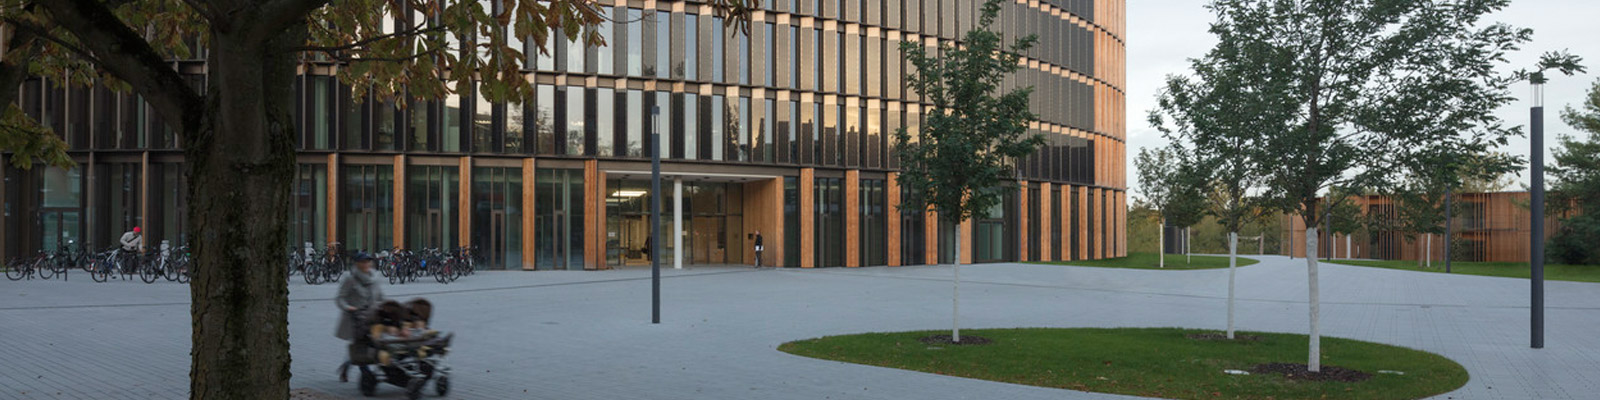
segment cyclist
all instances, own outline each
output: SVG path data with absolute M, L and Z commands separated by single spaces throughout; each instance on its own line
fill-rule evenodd
M 123 252 L 137 252 L 142 246 L 142 237 L 141 228 L 135 225 L 132 230 L 123 234 L 120 239 Z

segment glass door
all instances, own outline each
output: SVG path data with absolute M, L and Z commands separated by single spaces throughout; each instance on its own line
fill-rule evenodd
M 476 249 L 475 255 L 483 266 L 490 269 L 516 269 L 522 267 L 522 238 L 521 234 L 522 177 L 519 168 L 478 167 L 473 170 L 472 205 L 473 230 L 471 243 Z
M 535 220 L 536 268 L 542 270 L 551 269 L 558 270 L 583 269 L 583 231 L 582 227 L 583 213 L 583 180 L 582 169 L 538 169 L 536 175 L 536 211 Z
M 376 252 L 389 250 L 392 246 L 393 174 L 393 167 L 388 165 L 349 165 L 344 168 L 344 179 L 343 213 L 345 221 L 343 228 L 345 250 L 350 251 Z

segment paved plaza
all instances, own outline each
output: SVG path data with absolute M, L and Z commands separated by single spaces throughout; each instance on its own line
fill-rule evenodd
M 629 399 L 1111 399 L 1128 397 L 1006 384 L 804 358 L 775 351 L 777 345 L 792 340 L 847 333 L 949 328 L 950 268 L 921 266 L 818 270 L 709 268 L 664 271 L 662 325 L 649 324 L 649 270 L 518 272 L 484 272 L 445 286 L 433 282 L 384 287 L 390 298 L 429 297 L 437 307 L 434 325 L 459 335 L 449 359 L 455 370 L 452 398 Z M 1440 399 L 1593 399 L 1600 388 L 1600 284 L 1548 282 L 1547 349 L 1528 349 L 1528 284 L 1526 280 L 1437 274 L 1322 264 L 1324 334 L 1417 348 L 1441 354 L 1462 363 L 1472 375 L 1466 386 Z M 189 354 L 189 297 L 186 286 L 162 282 L 150 285 L 120 281 L 98 284 L 78 272 L 68 281 L 0 281 L 0 398 L 85 399 L 186 397 Z M 1019 264 L 992 264 L 962 267 L 963 327 L 1164 327 L 1219 328 L 1225 320 L 1226 270 L 1174 271 L 1127 270 Z M 337 314 L 331 300 L 337 285 L 311 286 L 291 283 L 292 386 L 339 396 L 360 397 L 355 383 L 338 383 L 334 370 L 343 358 L 344 344 L 332 336 Z M 1304 261 L 1267 255 L 1262 263 L 1239 269 L 1240 329 L 1304 333 L 1307 319 Z M 404 398 L 400 388 L 381 385 L 378 398 Z

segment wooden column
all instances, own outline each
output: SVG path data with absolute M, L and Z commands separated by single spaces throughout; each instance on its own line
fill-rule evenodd
M 602 269 L 604 265 L 605 228 L 604 221 L 605 184 L 603 175 L 599 172 L 596 159 L 584 160 L 585 198 L 583 203 L 584 211 L 584 269 L 589 270 Z
M 338 241 L 338 222 L 341 216 L 339 204 L 340 181 L 339 176 L 340 155 L 336 153 L 329 153 L 326 170 L 327 178 L 326 196 L 327 214 L 325 225 L 326 235 L 329 243 Z
M 1076 244 L 1080 260 L 1088 260 L 1092 259 L 1089 252 L 1091 239 L 1089 239 L 1090 225 L 1088 205 L 1090 187 L 1080 187 L 1078 191 L 1079 200 L 1076 210 L 1078 221 L 1078 239 Z
M 887 257 L 886 261 L 888 266 L 901 266 L 902 261 L 901 246 L 901 213 L 899 208 L 901 204 L 900 191 L 897 180 L 897 173 L 889 172 L 886 179 L 887 201 L 886 211 L 887 219 L 887 246 L 886 251 Z
M 1041 237 L 1039 241 L 1040 245 L 1040 257 L 1038 261 L 1056 261 L 1052 252 L 1055 247 L 1051 240 L 1054 234 L 1055 221 L 1052 208 L 1053 205 L 1052 186 L 1051 182 L 1040 182 L 1040 210 L 1038 218 L 1041 226 L 1040 233 Z
M 522 162 L 522 196 L 521 200 L 522 214 L 522 266 L 523 270 L 535 270 L 536 250 L 536 216 L 535 207 L 536 171 L 534 158 L 525 158 Z
M 405 188 L 406 184 L 406 156 L 402 154 L 394 156 L 393 172 L 394 170 L 393 193 L 394 203 L 392 219 L 393 245 L 402 249 L 406 248 L 405 212 L 406 206 Z M 378 249 L 382 251 L 388 249 Z
M 860 258 L 860 210 L 859 170 L 846 170 L 843 182 L 844 186 L 845 231 L 844 235 L 845 245 L 844 266 L 849 267 L 861 267 Z
M 1028 181 L 1018 181 L 1019 189 L 1019 214 L 1017 230 L 1018 230 L 1018 242 L 1016 247 L 1019 251 L 1017 260 L 1029 261 L 1029 245 L 1031 221 L 1030 218 L 1038 218 L 1030 214 L 1029 210 L 1030 204 Z
M 1097 188 L 1087 188 L 1086 192 L 1091 204 L 1088 208 L 1089 228 L 1091 232 L 1091 239 L 1087 241 L 1089 248 L 1088 259 L 1096 260 L 1103 258 L 1101 243 L 1104 239 L 1104 230 L 1101 229 L 1103 221 L 1101 210 L 1104 206 L 1103 201 L 1100 201 L 1100 190 Z
M 472 178 L 472 156 L 466 156 L 459 159 L 458 170 L 459 179 L 458 192 L 458 246 L 463 247 L 471 246 L 472 218 L 471 186 Z
M 815 212 L 814 205 L 814 168 L 802 168 L 799 177 L 799 181 L 800 239 L 800 263 L 802 268 L 814 268 L 816 264 L 814 248 Z

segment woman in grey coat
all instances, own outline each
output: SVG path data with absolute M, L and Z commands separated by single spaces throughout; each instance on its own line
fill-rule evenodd
M 352 340 L 358 336 L 356 330 L 360 329 L 355 320 L 356 313 L 362 312 L 382 302 L 384 298 L 381 288 L 373 276 L 373 258 L 365 253 L 359 253 L 353 259 L 355 267 L 351 274 L 349 279 L 344 280 L 341 284 L 335 301 L 340 310 L 340 318 L 335 336 L 344 340 Z M 347 372 L 350 364 L 347 360 L 339 369 L 340 382 L 347 382 Z

